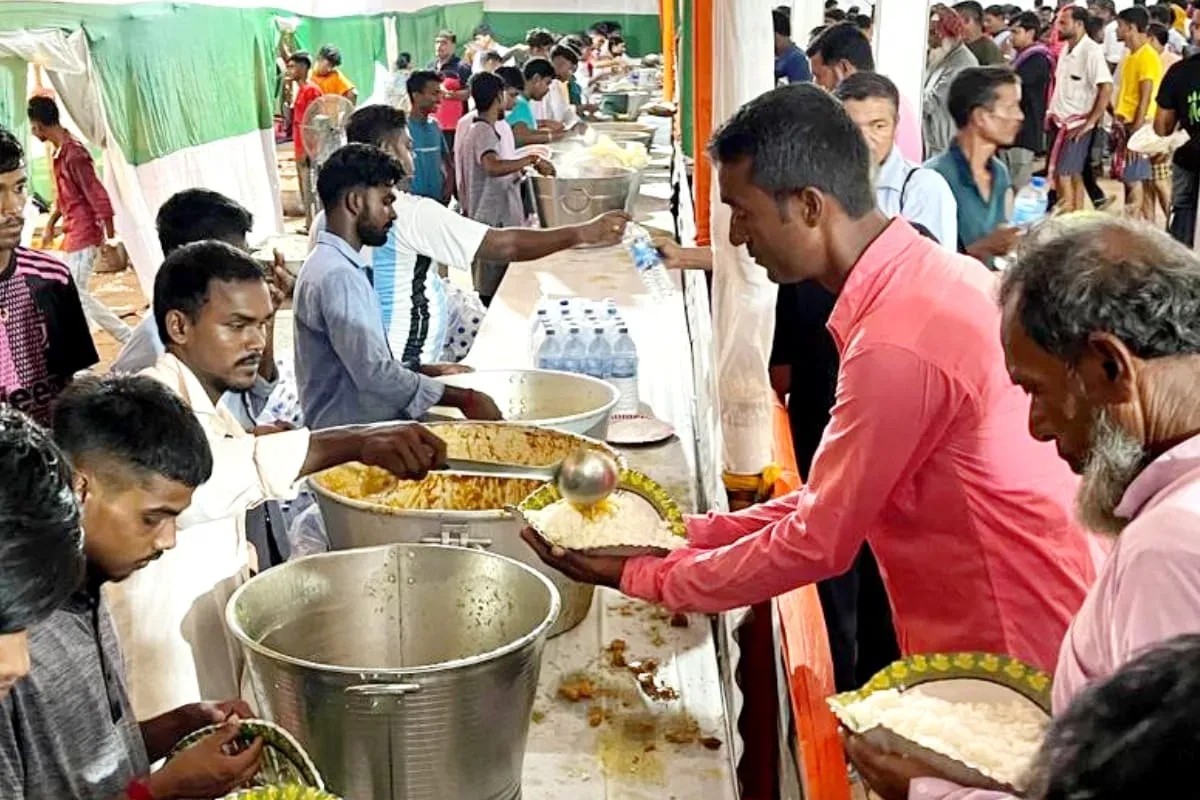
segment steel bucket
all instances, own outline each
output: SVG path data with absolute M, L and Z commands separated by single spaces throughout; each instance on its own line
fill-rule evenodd
M 437 380 L 448 385 L 484 392 L 494 399 L 507 421 L 536 425 L 603 440 L 607 434 L 609 419 L 619 397 L 617 390 L 608 382 L 584 375 L 537 369 L 511 369 L 507 370 L 483 370 L 442 377 Z M 430 413 L 438 415 L 446 414 L 453 418 L 462 416 L 457 409 L 435 407 Z
M 292 733 L 308 751 L 333 792 L 350 800 L 507 800 L 520 796 L 522 763 L 546 635 L 558 612 L 559 594 L 544 576 L 513 560 L 477 550 L 437 546 L 399 545 L 317 555 L 290 562 L 258 575 L 235 592 L 226 609 L 227 624 L 245 652 L 252 690 L 260 712 Z
M 623 210 L 632 213 L 640 184 L 640 171 L 617 167 L 596 168 L 594 175 L 587 177 L 532 176 L 535 206 L 541 226 L 547 228 L 585 223 L 606 212 Z

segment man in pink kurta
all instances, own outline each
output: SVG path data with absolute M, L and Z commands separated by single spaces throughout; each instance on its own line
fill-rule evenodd
M 732 209 L 731 242 L 744 245 L 777 283 L 813 278 L 838 296 L 829 326 L 841 357 L 835 405 L 804 490 L 743 512 L 694 518 L 689 522 L 689 546 L 661 558 L 606 559 L 539 548 L 540 555 L 576 578 L 619 585 L 624 593 L 679 609 L 714 612 L 760 602 L 799 586 L 838 575 L 849 567 L 865 538 L 877 556 L 903 652 L 980 650 L 1010 654 L 1051 668 L 1063 635 L 1095 574 L 1086 536 L 1072 521 L 1071 506 L 1076 482 L 1048 445 L 1033 441 L 1026 427 L 1029 402 L 1008 378 L 996 333 L 1000 323 L 993 275 L 979 263 L 927 241 L 902 219 L 888 220 L 875 209 L 866 144 L 840 103 L 813 86 L 794 85 L 771 91 L 743 107 L 715 137 L 712 148 L 723 199 Z

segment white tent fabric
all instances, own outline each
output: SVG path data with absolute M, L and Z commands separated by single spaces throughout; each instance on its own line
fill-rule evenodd
M 767 372 L 772 343 L 777 290 L 761 267 L 755 264 L 744 247 L 735 248 L 729 244 L 730 212 L 720 201 L 718 185 L 714 179 L 711 194 L 711 233 L 714 264 L 713 287 L 716 374 L 720 376 L 720 407 L 726 471 L 736 474 L 755 475 L 772 462 L 773 438 L 773 395 Z M 714 63 L 728 66 L 714 73 L 713 106 L 714 127 L 729 118 L 741 105 L 773 87 L 773 66 L 770 58 L 745 58 L 746 53 L 772 53 L 771 0 L 739 0 L 738 4 L 714 2 Z

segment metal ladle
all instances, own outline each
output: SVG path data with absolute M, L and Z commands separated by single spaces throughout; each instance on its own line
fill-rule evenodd
M 529 479 L 555 483 L 564 499 L 577 506 L 591 506 L 607 498 L 617 487 L 621 470 L 615 459 L 601 451 L 581 446 L 573 451 L 558 464 L 542 467 L 467 459 L 447 458 L 444 470 L 461 473 L 518 479 Z

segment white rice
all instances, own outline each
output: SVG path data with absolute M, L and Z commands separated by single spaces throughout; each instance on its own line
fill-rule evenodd
M 874 692 L 863 700 L 847 705 L 846 710 L 864 731 L 879 725 L 911 741 L 961 762 L 996 780 L 1019 789 L 1041 743 L 1048 720 L 1045 714 L 1030 703 L 1022 700 L 1007 702 L 952 702 L 914 691 L 885 690 Z
M 607 499 L 607 507 L 586 513 L 564 500 L 560 500 L 541 510 L 526 512 L 526 516 L 546 540 L 567 549 L 580 550 L 628 546 L 674 549 L 686 544 L 684 539 L 673 534 L 669 525 L 650 502 L 635 493 L 618 490 Z

